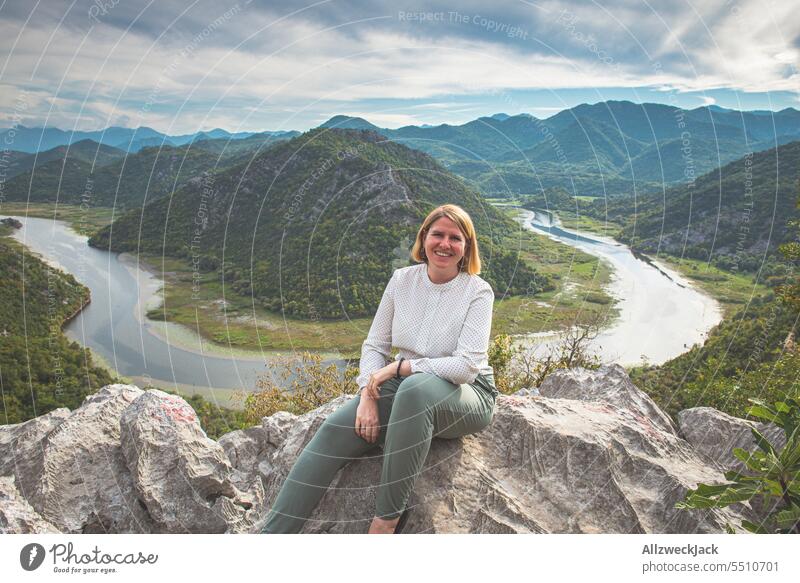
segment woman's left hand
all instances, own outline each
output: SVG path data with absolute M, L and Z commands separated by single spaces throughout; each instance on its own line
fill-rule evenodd
M 379 389 L 382 384 L 393 377 L 394 377 L 397 371 L 397 362 L 393 362 L 372 373 L 368 382 L 364 389 L 368 396 L 374 399 L 379 399 Z

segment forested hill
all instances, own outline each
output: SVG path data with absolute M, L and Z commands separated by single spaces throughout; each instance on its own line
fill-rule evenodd
M 15 241 L 6 236 L 9 228 L 0 226 L 0 305 L 0 380 L 3 390 L 3 408 L 0 423 L 15 424 L 64 406 L 72 409 L 78 407 L 87 395 L 112 382 L 112 376 L 94 364 L 91 352 L 68 339 L 61 331 L 61 325 L 89 301 L 89 290 L 80 284 L 70 275 L 50 267 Z
M 144 148 L 136 153 L 129 153 L 88 140 L 34 154 L 14 153 L 11 177 L 5 185 L 5 200 L 37 203 L 46 202 L 112 207 L 122 211 L 137 207 L 179 189 L 192 178 L 204 172 L 211 173 L 233 166 L 275 143 L 288 138 L 283 135 L 278 136 L 259 134 L 248 138 L 234 141 L 219 139 L 200 140 L 184 146 L 159 145 Z
M 455 203 L 468 210 L 477 225 L 485 268 L 481 275 L 491 283 L 497 294 L 533 293 L 550 284 L 499 244 L 502 237 L 518 227 L 428 155 L 405 147 L 371 131 L 317 129 L 274 147 L 248 162 L 217 174 L 194 178 L 180 192 L 128 213 L 90 239 L 90 245 L 117 251 L 143 251 L 186 258 L 204 270 L 219 269 L 228 285 L 251 295 L 265 308 L 311 318 L 343 318 L 374 313 L 393 268 L 408 264 L 408 252 L 423 217 L 441 203 Z
M 765 253 L 774 257 L 777 246 L 791 237 L 788 222 L 799 215 L 795 205 L 800 174 L 800 140 L 785 145 L 739 159 L 700 177 L 692 183 L 671 188 L 662 193 L 642 197 L 635 201 L 616 199 L 596 202 L 588 212 L 599 218 L 607 216 L 612 220 L 627 224 L 618 238 L 635 249 L 649 253 L 664 253 L 713 261 L 725 269 L 756 270 L 763 261 Z

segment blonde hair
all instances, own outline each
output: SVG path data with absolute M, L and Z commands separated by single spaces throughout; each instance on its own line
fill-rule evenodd
M 411 253 L 412 259 L 420 263 L 429 263 L 424 251 L 424 239 L 433 223 L 444 216 L 455 222 L 465 239 L 465 245 L 464 256 L 459 263 L 460 271 L 464 271 L 472 275 L 481 273 L 481 263 L 476 232 L 469 214 L 460 207 L 452 204 L 446 204 L 438 207 L 429 213 L 423 222 L 417 234 Z

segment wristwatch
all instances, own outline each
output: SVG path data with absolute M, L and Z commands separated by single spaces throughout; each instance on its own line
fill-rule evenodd
M 396 379 L 400 379 L 402 378 L 400 374 L 400 369 L 403 361 L 406 360 L 404 357 L 400 357 L 398 364 L 397 371 L 395 377 Z

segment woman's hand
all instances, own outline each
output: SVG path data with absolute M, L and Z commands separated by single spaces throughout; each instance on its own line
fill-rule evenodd
M 362 395 L 365 394 L 370 398 L 376 400 L 379 398 L 379 391 L 380 385 L 396 375 L 397 369 L 397 363 L 393 362 L 378 370 L 372 373 L 367 384 L 364 388 Z
M 379 410 L 377 401 L 362 394 L 357 410 L 355 422 L 355 433 L 369 443 L 375 443 L 379 436 L 380 431 Z

